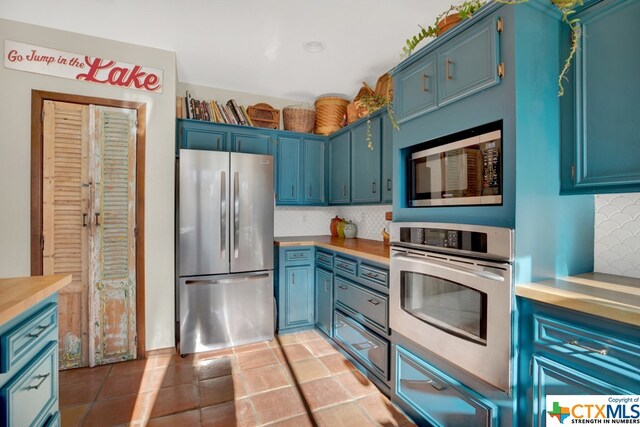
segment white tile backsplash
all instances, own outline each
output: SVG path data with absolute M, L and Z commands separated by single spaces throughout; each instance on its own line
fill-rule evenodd
M 640 193 L 619 194 L 595 195 L 595 202 L 594 264 L 594 271 L 604 273 L 640 278 Z
M 311 207 L 279 206 L 275 208 L 274 217 L 274 236 L 330 235 L 330 220 L 337 215 L 356 224 L 357 228 L 357 237 L 382 241 L 381 231 L 389 222 L 384 219 L 384 214 L 392 209 L 391 205 L 379 205 L 374 206 L 349 206 Z

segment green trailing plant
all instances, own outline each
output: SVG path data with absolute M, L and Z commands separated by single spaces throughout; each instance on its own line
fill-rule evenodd
M 481 8 L 485 2 L 480 0 L 467 0 L 457 5 L 453 5 L 446 11 L 437 16 L 433 24 L 428 26 L 425 28 L 420 25 L 421 31 L 410 39 L 406 39 L 406 44 L 403 50 L 405 55 L 409 56 L 419 43 L 423 40 L 430 37 L 437 37 L 440 33 L 439 22 L 453 13 L 458 13 L 461 20 L 463 20 L 471 18 L 474 12 Z
M 570 27 L 571 33 L 571 41 L 569 53 L 565 59 L 562 68 L 558 77 L 558 95 L 562 96 L 564 93 L 563 81 L 568 81 L 567 75 L 578 48 L 581 36 L 581 27 L 579 18 L 573 16 L 576 12 L 576 8 L 583 5 L 583 0 L 548 0 L 560 11 L 562 21 Z M 467 19 L 486 2 L 478 0 L 466 1 L 458 5 L 454 5 L 437 17 L 434 24 L 425 28 L 420 25 L 421 31 L 411 39 L 407 39 L 403 51 L 405 55 L 409 56 L 419 43 L 423 40 L 430 37 L 437 37 L 439 34 L 438 22 L 451 13 L 455 11 L 459 13 L 461 19 Z M 494 0 L 499 3 L 514 5 L 527 2 L 528 0 Z
M 371 114 L 380 109 L 386 106 L 387 110 L 387 113 L 391 123 L 395 129 L 399 130 L 399 127 L 395 119 L 389 92 L 387 89 L 387 97 L 375 94 L 375 93 L 363 95 L 357 102 L 363 107 L 367 109 L 367 130 L 366 137 L 367 147 L 371 150 L 373 150 L 373 143 L 371 129 Z

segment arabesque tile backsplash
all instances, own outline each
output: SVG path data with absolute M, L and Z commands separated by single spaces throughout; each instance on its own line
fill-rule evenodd
M 313 207 L 277 206 L 274 215 L 275 221 L 274 236 L 330 235 L 329 227 L 331 219 L 337 215 L 356 224 L 357 228 L 357 237 L 382 241 L 382 229 L 390 223 L 384 219 L 384 214 L 392 209 L 391 205 L 374 205 L 370 206 L 345 206 Z
M 640 193 L 626 193 L 624 194 L 617 194 L 595 195 L 595 202 L 594 263 L 594 271 L 604 273 L 640 278 Z

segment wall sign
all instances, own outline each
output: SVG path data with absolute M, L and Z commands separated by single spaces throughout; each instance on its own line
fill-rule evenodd
M 163 85 L 163 71 L 159 69 L 112 60 L 61 51 L 43 47 L 9 40 L 5 40 L 4 53 L 4 64 L 5 68 L 31 72 L 59 77 L 96 83 L 162 93 Z

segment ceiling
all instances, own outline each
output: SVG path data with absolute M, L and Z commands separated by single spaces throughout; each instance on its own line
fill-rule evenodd
M 449 0 L 181 0 L 0 0 L 0 17 L 23 22 L 177 52 L 178 80 L 186 83 L 303 101 L 313 101 L 318 95 L 332 93 L 354 97 L 364 80 L 373 87 L 378 77 L 400 62 L 404 40 L 418 32 L 418 24 L 427 25 L 451 4 Z M 308 53 L 302 47 L 307 41 L 323 41 L 327 48 L 319 53 Z

